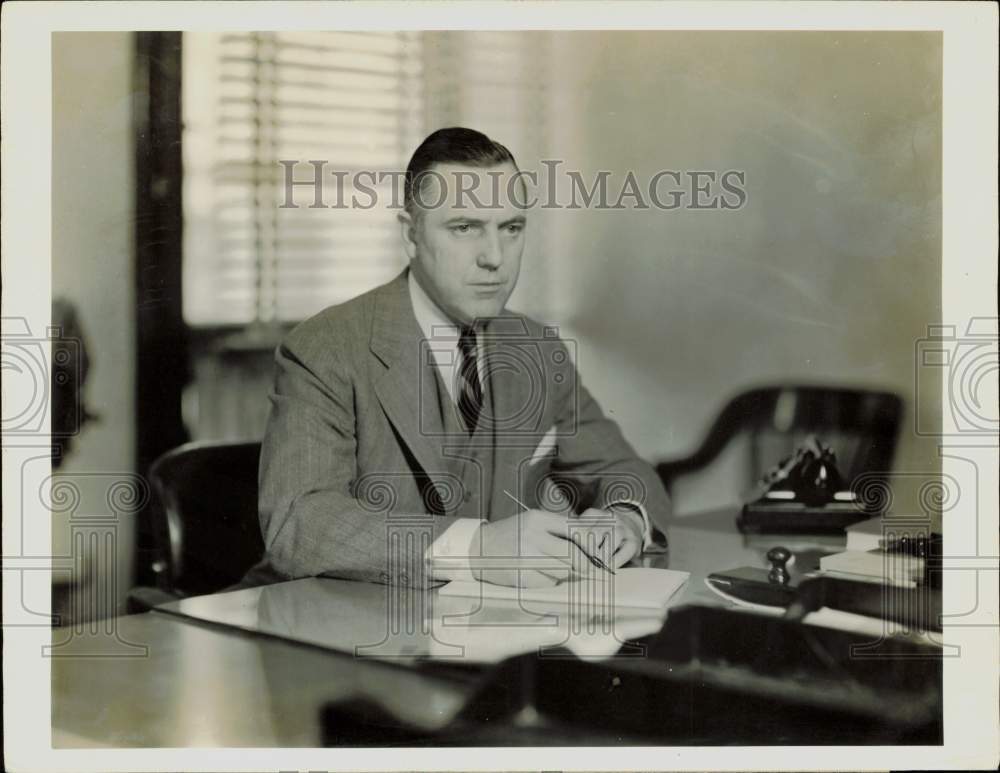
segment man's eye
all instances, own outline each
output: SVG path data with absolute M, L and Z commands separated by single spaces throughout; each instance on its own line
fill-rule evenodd
M 459 234 L 467 234 L 471 232 L 473 227 L 472 224 L 464 223 L 462 224 L 456 224 L 451 227 L 451 232 Z
M 513 224 L 509 224 L 506 229 L 509 234 L 517 234 L 523 231 L 525 225 L 518 223 Z

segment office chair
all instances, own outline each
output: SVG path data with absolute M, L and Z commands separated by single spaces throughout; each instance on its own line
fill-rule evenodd
M 259 442 L 234 443 L 189 443 L 168 451 L 157 459 L 150 468 L 150 479 L 162 509 L 154 528 L 155 558 L 152 568 L 156 578 L 156 588 L 136 587 L 129 593 L 129 611 L 144 611 L 159 603 L 218 591 L 239 581 L 250 567 L 263 557 L 264 549 L 258 518 L 258 469 L 261 446 Z
M 893 458 L 903 409 L 903 400 L 893 393 L 850 389 L 807 386 L 774 386 L 754 389 L 738 395 L 729 402 L 714 422 L 701 445 L 690 455 L 679 459 L 664 461 L 657 465 L 657 471 L 669 492 L 678 477 L 706 468 L 729 443 L 742 433 L 749 434 L 749 459 L 746 482 L 752 484 L 767 470 L 792 453 L 807 435 L 815 434 L 836 452 L 838 467 L 847 485 L 863 472 L 888 472 Z

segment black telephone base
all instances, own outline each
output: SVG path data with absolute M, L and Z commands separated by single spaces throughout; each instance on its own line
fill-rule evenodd
M 796 502 L 758 501 L 745 505 L 736 520 L 736 525 L 742 533 L 823 534 L 843 533 L 844 528 L 878 514 L 864 511 L 855 503 L 833 502 L 820 506 L 811 506 Z

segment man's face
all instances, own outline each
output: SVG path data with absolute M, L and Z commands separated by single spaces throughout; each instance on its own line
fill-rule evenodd
M 499 166 L 482 168 L 453 164 L 437 164 L 422 184 L 415 221 L 407 212 L 401 215 L 404 245 L 413 271 L 422 288 L 448 316 L 461 323 L 471 323 L 474 319 L 499 316 L 517 282 L 524 245 L 525 209 L 515 206 L 524 196 L 523 181 L 515 179 L 517 172 L 513 164 L 507 163 Z

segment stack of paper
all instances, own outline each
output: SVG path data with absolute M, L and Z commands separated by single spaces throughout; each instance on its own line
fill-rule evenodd
M 819 566 L 823 572 L 836 572 L 871 581 L 910 586 L 922 582 L 924 571 L 924 559 L 900 553 L 887 553 L 879 550 L 869 551 L 848 551 L 821 557 Z
M 916 524 L 889 516 L 884 518 L 880 516 L 872 518 L 850 525 L 845 528 L 847 536 L 846 551 L 868 551 L 885 548 L 894 541 L 904 537 L 914 540 L 922 537 L 926 538 L 929 533 L 929 524 Z
M 519 588 L 476 582 L 451 582 L 440 589 L 440 595 L 496 599 L 519 600 L 523 602 L 543 602 L 561 604 L 600 604 L 604 598 L 613 598 L 615 607 L 653 609 L 665 609 L 670 599 L 687 583 L 690 573 L 671 570 L 648 568 L 626 568 L 617 570 L 614 575 L 600 571 L 583 578 L 563 582 L 553 586 L 537 588 Z
M 884 530 L 882 517 L 878 516 L 845 527 L 847 538 L 846 551 L 867 551 L 880 548 L 880 541 L 883 537 Z

